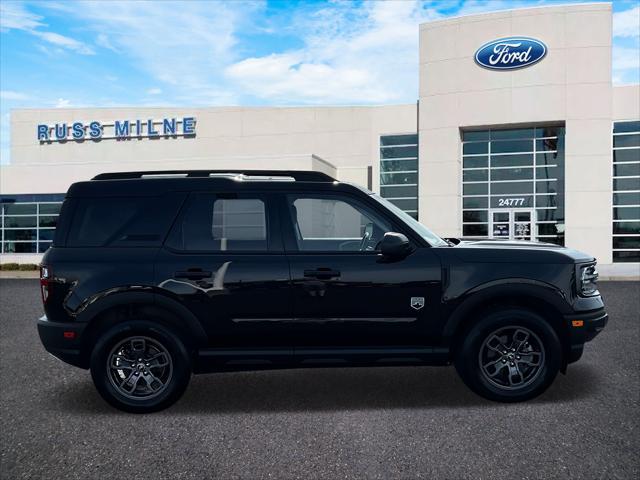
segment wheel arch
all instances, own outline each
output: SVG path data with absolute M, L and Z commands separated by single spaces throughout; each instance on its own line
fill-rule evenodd
M 142 291 L 117 291 L 102 296 L 81 312 L 77 317 L 77 321 L 86 322 L 87 326 L 82 335 L 80 358 L 88 366 L 91 352 L 101 333 L 115 325 L 132 320 L 145 320 L 158 323 L 169 328 L 179 336 L 189 351 L 193 353 L 198 348 L 206 345 L 208 340 L 207 334 L 196 316 L 187 308 L 176 300 L 149 290 Z
M 570 331 L 563 315 L 571 313 L 571 308 L 560 291 L 553 286 L 539 282 L 525 281 L 520 280 L 516 282 L 493 282 L 489 284 L 480 286 L 468 292 L 459 304 L 455 307 L 443 329 L 443 336 L 450 346 L 451 355 L 455 356 L 456 350 L 468 330 L 475 324 L 476 320 L 493 310 L 512 307 L 523 308 L 535 312 L 551 325 L 561 342 L 563 355 L 562 371 L 565 372 L 570 348 Z

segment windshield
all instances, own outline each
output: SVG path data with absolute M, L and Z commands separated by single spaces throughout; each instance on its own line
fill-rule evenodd
M 448 246 L 447 242 L 432 232 L 425 226 L 406 213 L 391 202 L 381 197 L 378 194 L 372 193 L 370 195 L 377 201 L 386 207 L 403 220 L 411 228 L 423 238 L 432 246 Z

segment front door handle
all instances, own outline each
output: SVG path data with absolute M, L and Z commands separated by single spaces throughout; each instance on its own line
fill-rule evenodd
M 190 269 L 186 271 L 178 271 L 174 273 L 175 278 L 179 278 L 195 280 L 201 279 L 208 278 L 212 276 L 212 271 L 204 271 L 200 269 Z
M 340 271 L 327 268 L 320 268 L 313 270 L 304 270 L 304 277 L 309 278 L 324 279 L 328 279 L 340 277 L 341 273 Z

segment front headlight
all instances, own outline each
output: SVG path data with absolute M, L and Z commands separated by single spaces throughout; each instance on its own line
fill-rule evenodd
M 588 265 L 582 266 L 580 267 L 579 284 L 579 291 L 580 295 L 585 296 L 592 296 L 600 294 L 597 287 L 598 273 L 596 267 L 596 263 Z

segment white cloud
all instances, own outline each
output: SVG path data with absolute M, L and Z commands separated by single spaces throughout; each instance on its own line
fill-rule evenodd
M 612 55 L 613 83 L 616 84 L 621 84 L 640 83 L 640 48 L 632 48 L 617 46 L 614 45 Z
M 119 54 L 119 50 L 113 46 L 109 38 L 106 34 L 102 33 L 99 33 L 96 38 L 96 45 L 100 46 L 107 49 L 111 50 Z
M 640 6 L 633 8 L 619 12 L 613 13 L 613 36 L 616 37 L 632 37 L 630 38 L 640 37 Z
M 103 104 L 129 102 L 142 105 L 150 103 L 224 105 L 243 103 L 290 104 L 365 104 L 414 102 L 418 95 L 419 65 L 418 60 L 419 24 L 448 15 L 460 15 L 533 5 L 531 0 L 443 1 L 332 2 L 328 5 L 304 3 L 280 11 L 279 15 L 264 15 L 262 3 L 112 1 L 108 3 L 92 1 L 38 3 L 38 15 L 31 13 L 20 3 L 0 0 L 3 9 L 2 30 L 20 29 L 39 38 L 34 47 L 55 59 L 65 52 L 111 55 L 114 67 L 100 73 L 100 80 L 116 84 L 102 99 L 89 89 L 79 101 Z M 619 38 L 613 54 L 614 79 L 625 83 L 639 76 L 634 42 L 638 36 L 638 10 L 637 6 L 614 14 L 614 32 Z M 80 31 L 93 42 L 87 43 L 51 31 L 46 22 L 56 25 L 53 18 L 65 18 L 65 24 L 81 29 L 63 32 Z M 62 89 L 44 95 L 43 103 L 70 106 L 69 100 L 50 101 L 58 97 L 77 98 L 78 92 Z M 257 45 L 254 34 L 265 44 Z M 13 90 L 25 90 L 20 86 L 12 85 Z
M 614 41 L 612 55 L 613 84 L 628 84 L 640 82 L 640 6 L 635 7 L 622 11 L 613 14 L 613 31 Z
M 10 90 L 2 90 L 0 93 L 0 100 L 11 101 L 19 101 L 26 100 L 30 98 L 30 96 L 24 93 Z
M 468 0 L 461 3 L 459 10 L 453 14 L 456 16 L 463 16 L 470 15 L 514 9 L 524 7 L 531 7 L 536 5 L 532 5 L 531 1 L 521 0 L 485 0 L 481 1 L 477 0 Z
M 612 58 L 613 68 L 617 70 L 624 69 L 636 69 L 640 68 L 640 50 L 635 48 L 617 47 L 617 46 L 613 48 Z
M 5 32 L 13 29 L 29 31 L 45 25 L 39 21 L 43 18 L 42 17 L 27 11 L 21 3 L 13 1 L 2 1 L 0 4 L 0 31 Z
M 18 30 L 26 32 L 46 42 L 55 46 L 70 50 L 83 55 L 92 55 L 95 53 L 91 47 L 75 39 L 51 31 L 41 30 L 48 25 L 39 21 L 44 18 L 26 10 L 23 4 L 13 1 L 4 1 L 0 3 L 0 29 L 3 33 L 12 30 Z
M 83 55 L 94 55 L 95 51 L 89 46 L 72 38 L 68 37 L 52 32 L 43 32 L 35 30 L 30 33 L 55 46 L 71 50 Z
M 64 54 L 64 50 L 60 48 L 55 47 L 51 47 L 50 45 L 39 44 L 35 46 L 41 53 L 52 59 L 57 58 Z
M 134 66 L 151 76 L 152 80 L 193 97 L 197 103 L 217 98 L 234 98 L 234 89 L 226 85 L 221 76 L 224 67 L 236 59 L 234 48 L 237 42 L 235 33 L 241 24 L 246 25 L 248 17 L 261 5 L 256 3 L 188 2 L 177 3 L 140 1 L 132 2 L 111 2 L 107 9 L 102 2 L 85 1 L 81 2 L 44 4 L 46 7 L 82 21 L 85 27 L 97 33 L 97 45 L 117 51 L 129 59 Z
M 321 63 L 304 62 L 298 54 L 282 54 L 256 58 L 251 58 L 232 65 L 226 72 L 232 79 L 241 82 L 243 87 L 257 96 L 278 100 L 295 100 L 312 103 L 329 101 L 338 102 L 350 101 L 355 98 L 366 98 L 368 102 L 382 102 L 389 99 L 389 92 L 376 86 L 370 73 L 365 69 L 352 68 Z
M 71 105 L 70 99 L 58 98 L 54 105 L 55 108 L 69 108 Z
M 304 47 L 294 51 L 249 58 L 229 66 L 225 72 L 229 79 L 257 98 L 284 103 L 379 103 L 395 101 L 414 101 L 418 94 L 418 45 L 419 23 L 439 17 L 435 11 L 423 8 L 419 2 L 376 2 L 360 4 L 339 3 L 311 12 L 301 12 L 293 22 L 304 43 Z

